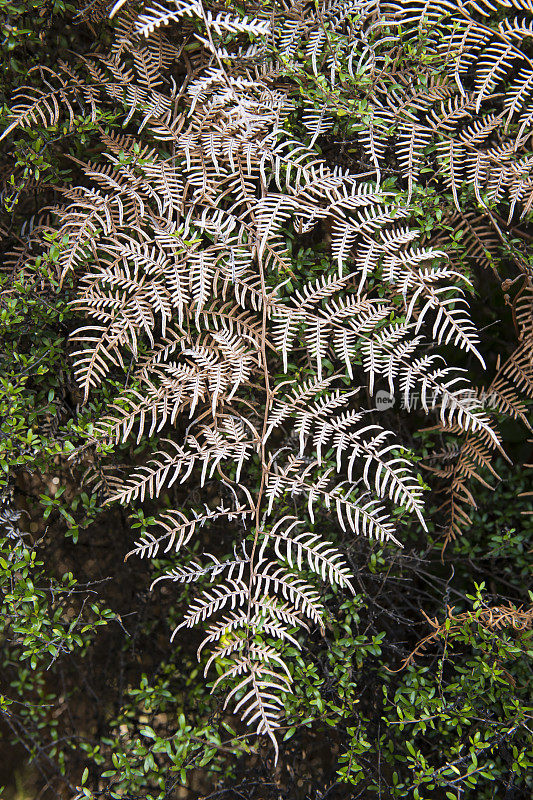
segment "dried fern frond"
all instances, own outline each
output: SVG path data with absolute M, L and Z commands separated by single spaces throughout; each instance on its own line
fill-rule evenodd
M 513 306 L 520 343 L 489 386 L 490 404 L 470 379 L 463 365 L 488 363 L 469 310 L 478 265 L 493 267 L 507 241 L 501 224 L 533 208 L 532 158 L 529 152 L 533 74 L 523 39 L 531 33 L 524 21 L 492 22 L 493 3 L 444 0 L 388 5 L 394 19 L 374 0 L 292 5 L 250 6 L 247 14 L 199 0 L 148 3 L 139 13 L 118 0 L 116 36 L 109 54 L 83 60 L 79 73 L 64 65 L 43 78 L 43 88 L 24 91 L 16 98 L 6 136 L 23 127 L 71 126 L 79 104 L 93 120 L 107 102 L 119 110 L 126 133 L 101 130 L 95 163 L 73 160 L 82 185 L 64 188 L 57 219 L 57 278 L 75 285 L 72 307 L 83 318 L 71 336 L 73 368 L 85 403 L 103 385 L 116 393 L 94 426 L 91 444 L 157 442 L 122 478 L 104 467 L 94 470 L 106 503 L 174 502 L 137 536 L 125 558 L 174 554 L 177 563 L 153 582 L 198 583 L 199 589 L 172 635 L 202 623 L 207 627 L 198 655 L 220 671 L 214 686 L 257 733 L 269 736 L 277 753 L 276 733 L 291 680 L 286 654 L 303 636 L 323 633 L 326 613 L 319 584 L 352 591 L 351 574 L 342 554 L 344 539 L 360 534 L 399 546 L 405 516 L 424 529 L 424 487 L 413 454 L 379 413 L 378 398 L 385 390 L 407 413 L 415 410 L 436 422 L 443 438 L 456 438 L 429 467 L 448 484 L 449 536 L 457 535 L 469 521 L 467 510 L 475 501 L 468 482 L 481 479 L 502 444 L 494 418 L 498 414 L 528 420 L 520 392 L 533 395 L 531 290 L 525 287 Z M 363 173 L 332 166 L 320 147 L 350 114 L 352 144 Z M 435 79 L 433 64 L 423 64 L 411 81 L 401 66 L 403 40 L 429 34 L 442 75 Z M 211 528 L 232 540 L 230 556 L 193 555 L 194 536 Z M 304 236 L 330 237 L 307 274 L 294 271 L 294 250 Z M 419 230 L 424 207 L 443 196 L 442 228 L 436 235 Z M 175 488 L 188 483 L 204 489 L 203 504 L 190 509 Z M 316 102 L 293 91 L 308 83 L 323 92 Z M 364 105 L 351 84 L 364 76 Z M 14 255 L 18 270 L 28 249 Z M 212 481 L 221 496 L 207 493 Z M 384 181 L 393 173 L 397 189 Z
M 461 632 L 465 625 L 477 624 L 491 631 L 498 630 L 509 627 L 516 631 L 527 631 L 533 626 L 533 607 L 526 608 L 510 605 L 484 608 L 474 611 L 464 612 L 460 614 L 454 614 L 454 606 L 447 606 L 447 618 L 444 623 L 438 623 L 437 619 L 432 619 L 422 610 L 423 615 L 433 630 L 417 644 L 415 648 L 403 661 L 398 671 L 402 670 L 414 663 L 414 661 L 429 645 L 440 637 L 450 637 Z

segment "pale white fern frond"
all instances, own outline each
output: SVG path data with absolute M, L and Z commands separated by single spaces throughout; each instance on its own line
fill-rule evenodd
M 153 524 L 163 529 L 164 532 L 156 536 L 147 530 L 135 544 L 135 548 L 126 554 L 125 561 L 133 554 L 141 558 L 147 557 L 151 558 L 156 557 L 162 544 L 164 543 L 163 553 L 166 554 L 171 551 L 177 552 L 190 541 L 197 529 L 221 519 L 231 521 L 239 517 L 243 522 L 246 517 L 253 513 L 250 508 L 240 505 L 232 509 L 221 504 L 214 509 L 209 509 L 206 505 L 204 513 L 197 513 L 193 511 L 191 520 L 180 510 L 169 511 L 157 517 Z
M 332 584 L 336 584 L 342 588 L 347 588 L 354 594 L 353 586 L 350 581 L 351 574 L 337 548 L 330 542 L 323 540 L 319 534 L 308 532 L 293 533 L 298 525 L 304 524 L 295 517 L 285 517 L 278 521 L 270 531 L 265 531 L 259 557 L 261 561 L 268 546 L 273 539 L 276 555 L 281 559 L 286 559 L 292 569 L 296 565 L 300 572 L 306 561 L 310 569 Z M 287 527 L 283 529 L 284 523 L 288 523 Z

